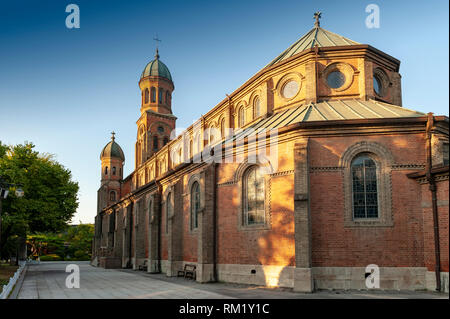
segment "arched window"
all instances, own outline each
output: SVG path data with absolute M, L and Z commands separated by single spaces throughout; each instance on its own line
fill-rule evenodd
M 110 191 L 110 201 L 116 201 L 116 192 L 114 191 Z
M 158 150 L 159 145 L 158 144 L 158 138 L 159 137 L 155 136 L 153 138 L 153 148 L 154 150 Z
M 112 170 L 112 174 L 115 175 L 116 175 L 116 167 L 113 167 Z
M 377 179 L 376 164 L 368 155 L 360 155 L 353 160 L 351 165 L 353 200 L 353 216 L 355 219 L 364 218 L 378 218 L 378 206 Z
M 224 138 L 225 136 L 225 119 L 223 118 L 220 123 L 221 137 Z
M 254 100 L 254 105 L 253 103 L 254 111 L 254 118 L 256 118 L 260 116 L 260 101 L 259 97 L 256 97 Z
M 245 112 L 244 107 L 241 107 L 239 110 L 239 117 L 238 115 L 239 127 L 240 127 L 244 126 L 245 122 Z
M 105 169 L 105 175 L 108 175 L 108 166 L 106 166 Z
M 149 91 L 147 87 L 144 92 L 144 102 L 146 105 L 149 101 Z
M 196 149 L 197 153 L 201 152 L 201 140 L 200 135 L 199 133 L 196 137 Z
M 163 102 L 163 90 L 161 87 L 159 90 L 159 103 L 162 104 Z
M 156 90 L 153 86 L 151 89 L 151 102 L 154 103 L 156 102 Z
M 265 183 L 264 176 L 260 167 L 256 166 L 251 166 L 244 175 L 244 181 L 243 185 L 244 189 L 243 194 L 244 221 L 246 225 L 263 224 L 265 223 Z
M 166 91 L 166 99 L 165 100 L 167 105 L 171 104 L 170 103 L 170 95 L 169 91 Z
M 198 228 L 198 213 L 200 209 L 200 187 L 198 182 L 194 182 L 192 185 L 191 190 L 191 229 L 195 229 Z
M 164 137 L 163 142 L 163 146 L 167 144 L 169 141 L 168 137 Z
M 165 228 L 165 232 L 168 233 L 169 231 L 169 215 L 170 217 L 173 213 L 173 206 L 171 196 L 172 198 L 172 193 L 170 193 L 167 195 L 166 202 L 166 213 Z

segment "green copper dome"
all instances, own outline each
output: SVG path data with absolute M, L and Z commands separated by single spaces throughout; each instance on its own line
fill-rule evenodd
M 165 78 L 171 81 L 172 81 L 172 78 L 169 70 L 167 66 L 160 60 L 159 61 L 159 57 L 158 50 L 155 57 L 155 59 L 149 62 L 144 69 L 143 73 L 142 71 L 141 79 L 148 76 L 156 76 Z
M 114 132 L 111 138 L 111 139 L 111 140 L 103 149 L 101 153 L 100 158 L 101 159 L 105 157 L 113 157 L 121 159 L 123 161 L 125 161 L 125 157 L 123 151 L 119 145 L 115 141 Z

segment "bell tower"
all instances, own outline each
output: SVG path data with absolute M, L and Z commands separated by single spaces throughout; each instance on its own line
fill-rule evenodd
M 139 85 L 141 92 L 141 100 L 140 117 L 137 122 L 137 139 L 135 148 L 136 158 L 136 169 L 141 165 L 156 152 L 166 145 L 170 139 L 171 133 L 175 128 L 176 117 L 172 113 L 172 94 L 174 90 L 174 84 L 169 69 L 160 59 L 158 47 L 154 59 L 145 66 L 140 78 Z
M 115 132 L 112 132 L 111 140 L 103 149 L 100 155 L 101 165 L 101 184 L 98 195 L 98 205 L 99 211 L 104 208 L 118 201 L 121 196 L 121 182 L 123 179 L 123 168 L 125 160 L 123 151 L 119 145 L 115 141 Z

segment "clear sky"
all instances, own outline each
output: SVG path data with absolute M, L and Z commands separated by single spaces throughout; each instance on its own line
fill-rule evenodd
M 371 45 L 401 60 L 403 107 L 448 116 L 449 98 L 449 5 L 447 0 L 409 1 L 377 1 L 373 0 L 335 1 L 278 0 L 236 1 L 102 1 L 96 0 L 40 1 L 2 1 L 0 5 L 0 140 L 7 145 L 32 141 L 39 151 L 55 154 L 56 159 L 72 171 L 73 177 L 80 185 L 80 206 L 72 222 L 93 222 L 96 211 L 96 193 L 100 183 L 100 152 L 108 141 L 112 130 L 117 133 L 116 140 L 124 150 L 126 158 L 125 173 L 129 174 L 134 169 L 134 145 L 140 104 L 139 77 L 147 62 L 153 59 L 155 48 L 154 36 L 161 38 L 160 51 L 161 59 L 170 69 L 175 85 L 173 97 L 173 112 L 178 118 L 177 127 L 186 127 L 208 111 L 262 68 L 280 53 L 313 27 L 313 13 L 318 10 L 322 11 L 321 27 L 358 42 Z M 366 5 L 376 3 L 380 8 L 380 29 L 369 29 L 365 27 Z M 66 29 L 66 5 L 76 3 L 80 9 L 81 24 L 79 29 Z

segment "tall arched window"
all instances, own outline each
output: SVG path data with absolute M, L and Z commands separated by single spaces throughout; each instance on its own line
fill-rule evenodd
M 170 192 L 167 196 L 166 201 L 166 213 L 165 228 L 165 232 L 168 233 L 169 231 L 169 215 L 170 217 L 173 213 L 173 209 L 172 198 L 171 200 L 172 195 Z
M 244 107 L 241 107 L 239 110 L 239 117 L 238 115 L 239 127 L 240 127 L 244 126 L 245 122 L 245 112 Z
M 196 149 L 197 153 L 201 152 L 201 140 L 200 135 L 199 133 L 196 137 Z
M 198 182 L 194 182 L 192 185 L 191 190 L 191 229 L 195 229 L 198 228 L 198 215 L 200 208 L 200 187 Z
M 147 87 L 144 92 L 144 103 L 148 104 L 147 103 L 149 102 L 149 91 Z
M 254 118 L 256 118 L 260 116 L 260 101 L 259 97 L 256 97 L 254 100 L 254 105 L 253 103 L 254 111 Z
M 159 103 L 162 104 L 163 102 L 163 90 L 161 87 L 159 90 Z
M 244 175 L 244 181 L 243 185 L 244 189 L 243 194 L 244 221 L 246 225 L 263 224 L 265 223 L 265 184 L 264 175 L 260 167 L 256 166 L 251 166 Z
M 151 102 L 154 103 L 156 102 L 156 90 L 153 86 L 151 89 Z
M 167 144 L 169 142 L 169 138 L 168 137 L 164 137 L 163 142 L 163 146 Z
M 111 191 L 110 194 L 110 201 L 116 201 L 116 192 L 115 191 Z
M 106 166 L 105 169 L 105 175 L 108 175 L 108 166 Z
M 167 105 L 171 104 L 170 103 L 170 95 L 169 91 L 166 91 L 166 96 L 165 100 Z
M 116 167 L 113 167 L 112 170 L 112 174 L 115 175 L 116 175 Z
M 368 155 L 360 155 L 353 160 L 351 165 L 352 179 L 353 203 L 353 216 L 355 219 L 362 218 L 378 218 L 378 206 L 377 179 L 376 164 Z
M 153 138 L 153 148 L 154 150 L 158 150 L 159 145 L 158 144 L 158 138 L 159 137 L 155 136 Z
M 223 118 L 220 123 L 221 137 L 224 138 L 225 136 L 225 118 Z

